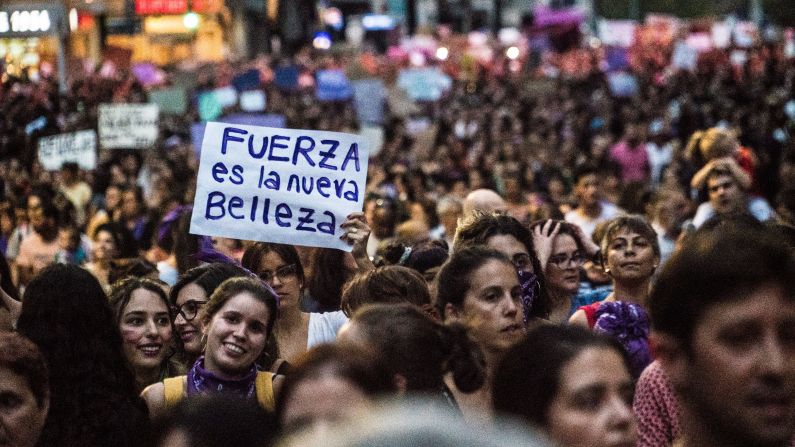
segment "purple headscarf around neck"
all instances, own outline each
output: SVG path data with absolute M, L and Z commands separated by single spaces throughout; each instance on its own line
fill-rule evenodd
M 524 314 L 523 316 L 525 325 L 528 323 L 533 304 L 536 298 L 538 279 L 535 273 L 522 270 L 517 270 L 517 273 L 522 291 L 521 297 Z
M 257 370 L 255 364 L 242 378 L 235 380 L 229 380 L 220 378 L 204 368 L 204 357 L 202 354 L 187 373 L 187 395 L 203 394 L 222 393 L 235 395 L 247 399 L 252 399 L 255 393 L 255 385 L 257 374 Z

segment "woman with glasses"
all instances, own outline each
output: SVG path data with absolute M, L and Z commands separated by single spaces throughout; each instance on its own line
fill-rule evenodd
M 151 417 L 162 416 L 166 410 L 174 408 L 185 396 L 208 395 L 219 393 L 240 398 L 252 403 L 256 402 L 265 409 L 271 411 L 275 408 L 274 387 L 275 376 L 270 372 L 259 372 L 255 362 L 262 353 L 270 336 L 277 313 L 276 297 L 270 289 L 256 278 L 229 278 L 213 292 L 200 315 L 202 331 L 202 337 L 206 340 L 203 353 L 189 369 L 187 375 L 166 379 L 145 389 L 142 394 L 149 408 Z
M 182 275 L 171 289 L 169 297 L 176 334 L 180 340 L 182 348 L 178 356 L 180 363 L 186 366 L 192 365 L 199 356 L 204 348 L 201 338 L 201 329 L 198 316 L 212 294 L 221 283 L 230 278 L 238 276 L 247 276 L 248 272 L 232 264 L 214 263 L 192 268 Z
M 620 216 L 608 221 L 602 241 L 603 267 L 605 271 L 612 279 L 614 290 L 606 299 L 580 308 L 570 319 L 570 323 L 587 327 L 614 336 L 620 340 L 629 353 L 633 376 L 638 377 L 642 371 L 651 361 L 648 345 L 649 321 L 645 308 L 647 304 L 652 276 L 660 261 L 660 250 L 655 232 L 642 216 Z
M 528 229 L 513 217 L 500 214 L 476 212 L 465 219 L 457 229 L 453 249 L 457 251 L 468 246 L 481 245 L 499 251 L 508 257 L 513 263 L 522 288 L 522 302 L 524 310 L 525 322 L 541 319 L 548 319 L 551 311 L 551 305 L 546 286 L 546 281 L 542 266 L 535 254 L 535 249 L 532 236 Z
M 580 267 L 584 264 L 586 256 L 593 257 L 598 251 L 598 247 L 585 236 L 578 226 L 562 221 L 549 220 L 535 223 L 531 227 L 539 260 L 544 267 L 547 289 L 550 297 L 551 305 L 549 320 L 555 323 L 565 323 L 576 308 L 574 299 L 579 289 L 580 281 Z
M 279 315 L 274 327 L 273 346 L 267 351 L 270 357 L 272 372 L 286 372 L 290 364 L 314 345 L 334 340 L 337 331 L 347 320 L 341 311 L 322 313 L 309 313 L 301 310 L 300 302 L 306 281 L 304 270 L 297 251 L 293 245 L 259 242 L 248 247 L 243 255 L 242 262 L 243 267 L 255 273 L 275 291 L 278 297 Z
M 176 363 L 169 362 L 174 352 L 172 341 L 174 330 L 168 299 L 162 285 L 152 280 L 130 277 L 114 284 L 109 295 L 109 299 L 122 339 L 123 351 L 128 365 L 135 375 L 136 384 L 139 391 L 154 383 L 183 372 Z

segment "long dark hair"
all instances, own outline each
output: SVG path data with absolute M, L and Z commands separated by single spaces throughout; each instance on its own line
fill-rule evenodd
M 520 417 L 540 427 L 547 427 L 547 413 L 559 390 L 561 373 L 565 366 L 584 350 L 590 348 L 604 348 L 613 350 L 621 357 L 629 375 L 630 367 L 626 352 L 616 339 L 578 327 L 553 325 L 542 325 L 528 333 L 524 339 L 507 351 L 497 368 L 492 383 L 492 395 L 494 407 L 497 411 Z
M 133 373 L 127 368 L 122 348 L 122 340 L 104 291 L 96 279 L 88 272 L 75 265 L 54 264 L 45 269 L 27 286 L 17 327 L 18 331 L 36 344 L 44 356 L 50 369 L 51 400 L 49 413 L 39 441 L 39 445 L 108 445 L 137 447 L 148 443 L 150 432 L 146 406 L 138 396 Z
M 316 300 L 320 307 L 318 312 L 324 312 L 340 310 L 341 295 L 344 284 L 353 276 L 354 272 L 346 268 L 344 260 L 346 253 L 338 249 L 319 248 L 312 250 L 309 263 L 309 274 L 306 284 L 307 292 Z

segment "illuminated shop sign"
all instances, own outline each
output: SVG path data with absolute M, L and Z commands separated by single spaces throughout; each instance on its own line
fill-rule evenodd
M 188 0 L 135 0 L 135 10 L 137 15 L 158 15 L 181 14 L 188 12 Z
M 54 6 L 41 6 L 33 5 L 29 6 L 19 5 L 0 8 L 0 37 L 31 37 L 55 34 L 66 30 L 61 22 L 63 15 L 62 9 Z
M 135 10 L 137 15 L 177 15 L 186 13 L 190 11 L 198 13 L 208 14 L 221 12 L 225 2 L 221 0 L 135 0 Z

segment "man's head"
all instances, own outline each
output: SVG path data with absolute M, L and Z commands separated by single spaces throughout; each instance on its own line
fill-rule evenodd
M 765 230 L 727 226 L 719 231 L 700 231 L 687 240 L 687 246 L 675 253 L 662 270 L 651 293 L 650 308 L 654 331 L 652 342 L 686 413 L 685 436 L 689 435 L 687 426 L 696 426 L 717 445 L 785 445 L 795 433 L 795 259 L 778 238 Z
M 710 202 L 716 213 L 720 214 L 724 213 L 739 212 L 743 210 L 745 206 L 745 194 L 737 180 L 728 169 L 716 168 L 709 173 L 707 179 L 707 188 Z
M 481 211 L 486 213 L 495 212 L 503 213 L 507 211 L 507 206 L 503 198 L 498 195 L 495 191 L 488 189 L 478 189 L 469 193 L 465 199 L 463 205 L 463 215 L 466 216 L 476 210 Z
M 585 165 L 577 169 L 574 174 L 575 187 L 574 190 L 580 206 L 588 207 L 597 204 L 601 197 L 600 179 L 598 170 L 592 166 Z

